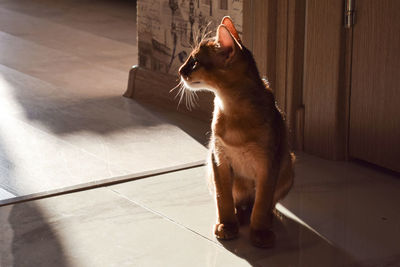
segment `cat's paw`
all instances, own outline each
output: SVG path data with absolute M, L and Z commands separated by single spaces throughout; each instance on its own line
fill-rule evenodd
M 239 228 L 237 223 L 217 223 L 214 228 L 214 231 L 216 238 L 224 240 L 228 240 L 233 239 L 237 237 L 239 232 Z
M 274 246 L 275 242 L 275 236 L 274 232 L 269 229 L 259 230 L 254 229 L 250 229 L 250 239 L 253 245 L 257 247 L 264 248 L 270 248 Z
M 250 218 L 252 209 L 247 207 L 237 207 L 236 210 L 236 216 L 238 221 L 240 225 L 248 225 L 250 222 Z

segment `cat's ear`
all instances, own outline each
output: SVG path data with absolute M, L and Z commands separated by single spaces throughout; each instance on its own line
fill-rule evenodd
M 235 39 L 240 43 L 241 43 L 241 40 L 235 27 L 234 26 L 232 19 L 228 16 L 226 16 L 222 19 L 221 24 L 224 25 L 225 25 Z
M 234 56 L 241 48 L 241 46 L 235 39 L 232 35 L 229 30 L 225 25 L 221 24 L 218 28 L 217 30 L 216 41 L 219 45 L 224 55 L 225 59 L 224 58 L 225 63 L 229 62 Z

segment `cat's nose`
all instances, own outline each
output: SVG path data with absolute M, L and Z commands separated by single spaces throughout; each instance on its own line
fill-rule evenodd
M 182 75 L 182 78 L 187 79 L 189 74 L 189 70 L 186 64 L 184 65 L 183 65 L 179 68 L 178 72 L 181 77 Z

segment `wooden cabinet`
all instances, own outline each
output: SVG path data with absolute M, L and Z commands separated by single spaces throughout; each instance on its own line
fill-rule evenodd
M 357 0 L 357 20 L 353 30 L 353 44 L 351 78 L 351 84 L 349 138 L 349 153 L 351 157 L 358 158 L 400 172 L 400 39 L 400 1 L 394 0 L 375 1 L 371 0 Z
M 244 5 L 243 26 L 245 41 L 253 50 L 261 72 L 270 78 L 278 103 L 286 113 L 288 125 L 291 130 L 291 140 L 294 146 L 312 154 L 329 159 L 342 160 L 354 158 L 364 160 L 400 172 L 400 164 L 397 160 L 400 153 L 400 16 L 400 2 L 396 0 L 358 0 L 351 5 L 350 0 L 254 0 Z M 355 24 L 350 28 L 345 27 L 345 7 L 355 8 Z M 269 37 L 259 37 L 263 34 Z

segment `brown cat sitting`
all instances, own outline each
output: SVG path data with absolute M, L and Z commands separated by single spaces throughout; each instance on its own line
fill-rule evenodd
M 184 86 L 190 90 L 211 90 L 215 95 L 212 126 L 212 135 L 209 147 L 209 174 L 212 178 L 215 189 L 217 209 L 217 223 L 215 227 L 216 238 L 228 240 L 238 236 L 239 224 L 250 217 L 250 237 L 253 244 L 259 247 L 270 247 L 274 245 L 275 235 L 271 230 L 272 222 L 272 212 L 276 203 L 286 195 L 292 186 L 294 177 L 293 166 L 294 157 L 288 149 L 286 128 L 282 116 L 275 103 L 273 93 L 261 79 L 251 52 L 244 47 L 230 18 L 225 16 L 217 30 L 216 37 L 201 42 L 194 50 L 179 70 Z

